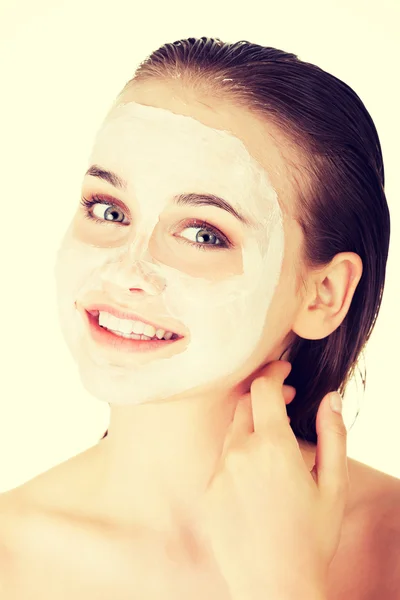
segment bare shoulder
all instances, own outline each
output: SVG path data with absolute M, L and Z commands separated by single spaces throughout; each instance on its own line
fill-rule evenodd
M 15 542 L 15 526 L 19 509 L 18 495 L 11 492 L 0 493 L 0 597 L 5 599 L 9 597 L 10 591 L 15 576 L 17 561 L 16 563 Z
M 52 511 L 52 507 L 56 512 L 61 502 L 52 504 L 49 491 L 53 489 L 53 496 L 67 497 L 66 491 L 72 480 L 65 475 L 71 459 L 38 475 L 10 490 L 0 493 L 0 598 L 5 600 L 14 596 L 17 585 L 21 578 L 21 572 L 25 574 L 30 565 L 38 556 L 52 530 L 51 526 L 54 521 Z
M 352 459 L 349 463 L 349 472 L 350 484 L 354 489 L 354 495 L 358 497 L 358 505 L 361 511 L 368 516 L 375 530 L 394 530 L 398 530 L 400 526 L 400 516 L 399 512 L 400 500 L 400 479 L 358 461 Z
M 369 551 L 375 555 L 375 574 L 379 596 L 388 600 L 399 600 L 400 596 L 400 479 L 388 476 L 383 479 L 384 484 L 380 500 L 372 509 L 375 523 L 374 528 L 374 534 L 370 540 L 371 546 Z
M 375 596 L 365 596 L 368 597 L 385 598 L 385 600 L 400 600 L 400 479 L 373 468 L 357 461 L 353 461 L 352 469 L 358 471 L 358 476 L 353 477 L 354 483 L 358 481 L 360 496 L 362 500 L 358 523 L 365 530 L 365 535 L 361 535 L 361 539 L 364 546 L 363 551 L 365 558 L 365 571 L 363 576 L 369 578 L 373 584 Z

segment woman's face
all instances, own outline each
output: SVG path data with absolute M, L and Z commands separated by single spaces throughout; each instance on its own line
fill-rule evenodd
M 62 331 L 77 363 L 84 386 L 91 394 L 111 404 L 135 404 L 219 389 L 227 391 L 263 364 L 279 357 L 290 336 L 291 326 L 299 306 L 297 261 L 301 240 L 300 228 L 286 213 L 293 195 L 277 133 L 246 111 L 225 103 L 205 104 L 180 86 L 156 82 L 131 88 L 113 107 L 97 134 L 82 187 L 83 198 L 61 244 L 55 269 Z M 154 325 L 154 330 L 144 330 L 151 336 L 159 329 L 177 333 L 180 339 L 159 342 L 126 340 L 99 327 L 95 314 L 100 310 L 100 325 L 128 332 L 141 320 Z M 137 317 L 122 322 L 102 320 L 109 307 L 125 311 Z M 111 180 L 110 172 L 119 178 Z

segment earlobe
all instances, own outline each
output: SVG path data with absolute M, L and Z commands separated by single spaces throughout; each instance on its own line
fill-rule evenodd
M 322 270 L 310 272 L 310 280 L 309 291 L 303 301 L 302 305 L 297 314 L 292 329 L 300 338 L 316 340 L 325 338 L 338 328 L 346 317 L 357 286 L 361 278 L 363 269 L 361 258 L 356 253 L 340 253 Z

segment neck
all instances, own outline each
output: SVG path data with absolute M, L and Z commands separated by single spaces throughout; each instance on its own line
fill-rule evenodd
M 125 528 L 141 526 L 159 531 L 171 531 L 195 514 L 196 504 L 203 495 L 212 476 L 221 453 L 226 434 L 233 417 L 238 397 L 223 398 L 217 394 L 168 402 L 150 403 L 133 406 L 111 406 L 108 436 L 95 447 L 97 454 L 96 467 L 92 472 L 92 480 L 89 486 L 97 509 L 109 520 Z M 315 446 L 298 441 L 310 470 L 314 464 Z
M 176 528 L 176 522 L 190 518 L 197 501 L 204 493 L 220 456 L 226 433 L 233 416 L 237 399 L 214 396 L 203 396 L 168 402 L 149 403 L 133 406 L 111 406 L 110 419 L 107 437 L 98 444 L 99 468 L 93 481 L 93 491 L 97 506 L 102 505 L 106 514 L 111 518 L 128 525 L 138 523 L 150 528 L 170 530 Z

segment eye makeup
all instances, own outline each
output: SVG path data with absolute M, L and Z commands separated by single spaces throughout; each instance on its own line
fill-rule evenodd
M 189 228 L 198 229 L 210 233 L 220 242 L 215 244 L 200 242 L 193 242 L 175 233 L 171 234 L 181 242 L 203 250 L 209 250 L 207 249 L 218 250 L 235 247 L 227 236 L 218 229 L 206 221 L 197 219 L 189 219 L 180 222 L 181 232 Z M 90 198 L 82 197 L 80 204 L 85 208 L 84 217 L 101 225 L 107 224 L 116 224 L 125 226 L 130 224 L 122 221 L 107 219 L 101 219 L 93 215 L 92 208 L 97 204 L 101 204 L 110 207 L 114 206 L 122 210 L 120 203 L 118 202 L 106 200 L 103 196 L 94 193 Z M 168 228 L 171 233 L 173 228 Z
M 92 211 L 93 206 L 97 204 L 102 204 L 110 207 L 113 206 L 118 207 L 121 211 L 125 211 L 125 208 L 116 200 L 106 199 L 108 198 L 98 194 L 95 194 L 89 197 L 91 198 L 82 197 L 80 202 L 81 206 L 85 209 L 84 213 L 86 218 L 100 224 L 107 223 L 118 223 L 125 226 L 128 224 L 118 221 L 113 221 L 106 219 L 100 219 L 95 216 L 93 216 Z
M 208 244 L 201 242 L 192 242 L 181 236 L 173 235 L 181 241 L 190 245 L 195 246 L 199 249 L 205 250 L 207 249 L 214 250 L 218 250 L 230 248 L 234 247 L 234 246 L 225 235 L 208 223 L 208 222 L 196 219 L 193 219 L 186 221 L 184 226 L 181 232 L 188 228 L 199 229 L 200 231 L 211 232 L 212 236 L 219 240 L 219 244 Z

